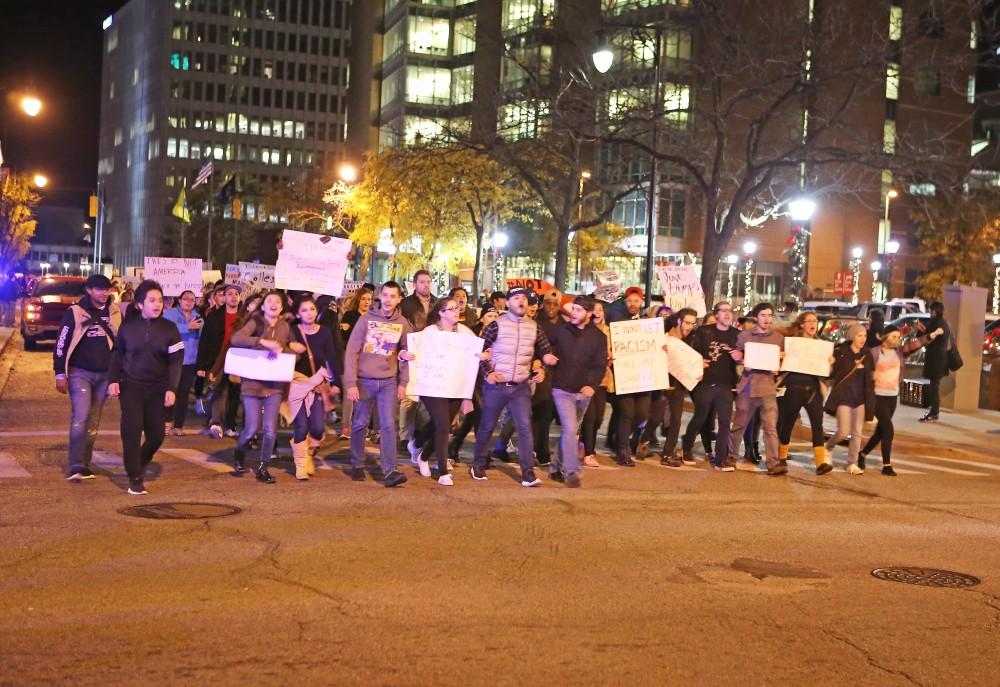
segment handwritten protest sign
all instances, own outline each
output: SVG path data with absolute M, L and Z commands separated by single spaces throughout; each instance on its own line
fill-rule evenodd
M 601 301 L 609 303 L 613 302 L 619 298 L 622 291 L 622 284 L 620 275 L 616 272 L 612 271 L 594 271 L 596 283 L 594 297 Z
M 802 337 L 788 337 L 784 339 L 785 353 L 781 369 L 783 371 L 796 372 L 824 377 L 829 377 L 831 370 L 831 366 L 829 360 L 833 353 L 834 346 L 833 342 L 816 339 L 810 339 Z
M 781 368 L 781 362 L 780 357 L 781 349 L 778 345 L 770 344 L 749 342 L 744 345 L 744 367 L 751 370 L 768 371 L 779 371 Z
M 430 396 L 434 397 L 470 399 L 473 393 L 484 343 L 483 339 L 469 334 L 439 331 L 435 326 L 407 336 L 407 350 L 416 356 L 409 364 L 409 381 L 406 393 L 411 396 Z
M 274 272 L 276 287 L 285 289 L 305 291 L 340 297 L 342 293 L 348 259 L 352 244 L 350 240 L 285 229 L 282 236 L 282 245 Z
M 663 349 L 665 337 L 662 319 L 656 318 L 614 322 L 610 324 L 615 388 L 617 394 L 625 394 L 664 389 L 669 385 L 667 355 Z
M 701 354 L 680 339 L 668 335 L 666 339 L 668 363 L 668 368 L 671 375 L 689 391 L 695 387 L 703 376 L 704 369 L 703 358 Z
M 243 297 L 270 290 L 275 288 L 275 266 L 249 262 L 242 262 L 238 263 L 239 271 L 239 276 L 235 284 L 240 287 Z
M 240 276 L 240 264 L 227 264 L 226 266 L 224 280 L 225 284 L 238 284 Z
M 275 354 L 267 350 L 231 347 L 227 351 L 224 368 L 224 373 L 250 379 L 275 382 L 289 382 L 293 379 L 296 355 L 284 353 Z
M 358 280 L 352 281 L 346 281 L 345 280 L 341 296 L 345 298 L 355 293 L 363 286 L 365 282 Z
M 179 296 L 184 290 L 192 290 L 197 298 L 202 295 L 202 260 L 195 258 L 146 257 L 142 278 L 155 280 L 161 285 L 164 296 Z
M 693 266 L 689 265 L 668 265 L 664 266 L 657 266 L 657 276 L 663 290 L 665 304 L 672 308 L 675 312 L 682 308 L 693 308 L 699 317 L 703 317 L 706 313 L 706 306 L 704 294 L 699 277 Z

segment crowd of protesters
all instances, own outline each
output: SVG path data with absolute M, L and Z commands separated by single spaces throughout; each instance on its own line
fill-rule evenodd
M 644 291 L 632 286 L 615 302 L 514 288 L 481 298 L 479 308 L 461 286 L 435 297 L 429 272 L 419 270 L 409 296 L 397 282 L 365 284 L 340 300 L 315 293 L 272 291 L 244 295 L 238 285 L 218 284 L 199 298 L 190 290 L 168 299 L 155 281 L 143 281 L 124 303 L 114 303 L 112 282 L 100 274 L 87 278 L 82 300 L 67 310 L 54 349 L 56 388 L 72 400 L 67 480 L 92 480 L 91 457 L 106 396 L 120 396 L 123 455 L 131 494 L 145 494 L 144 471 L 167 435 L 187 435 L 192 397 L 205 434 L 217 440 L 236 439 L 232 460 L 235 477 L 251 472 L 260 483 L 275 484 L 270 465 L 277 455 L 279 426 L 288 425 L 295 478 L 309 481 L 329 424 L 341 425 L 331 438 L 349 445 L 351 480 L 366 481 L 365 441 L 379 445 L 380 480 L 389 488 L 408 481 L 396 459 L 405 449 L 420 476 L 451 487 L 463 442 L 475 435 L 468 475 L 483 482 L 497 461 L 511 462 L 515 446 L 523 487 L 541 485 L 537 470 L 544 468 L 550 480 L 579 488 L 586 470 L 599 467 L 598 432 L 607 419 L 607 447 L 615 464 L 629 468 L 660 451 L 660 464 L 673 468 L 703 464 L 720 472 L 733 472 L 740 459 L 776 476 L 786 474 L 793 427 L 807 411 L 816 475 L 831 473 L 835 448 L 847 440 L 849 474 L 864 474 L 867 455 L 879 448 L 883 474 L 892 476 L 893 424 L 905 357 L 926 345 L 925 375 L 932 381 L 926 422 L 937 420 L 937 386 L 947 371 L 948 326 L 940 303 L 930 304 L 931 318 L 905 346 L 895 326 L 854 324 L 830 357 L 831 376 L 751 369 L 742 363 L 747 343 L 769 343 L 783 351 L 786 337 L 817 338 L 817 314 L 804 311 L 787 326 L 777 327 L 773 305 L 759 302 L 746 317 L 738 317 L 731 303 L 721 300 L 701 319 L 693 309 L 644 308 Z M 662 319 L 667 349 L 688 345 L 703 357 L 702 377 L 690 392 L 671 376 L 667 389 L 616 394 L 609 323 L 650 317 Z M 467 398 L 411 397 L 405 391 L 414 354 L 407 350 L 407 335 L 429 328 L 483 340 L 475 391 Z M 225 372 L 226 353 L 232 348 L 292 354 L 296 360 L 292 382 L 239 378 Z M 836 432 L 825 440 L 823 411 L 836 418 Z M 874 433 L 864 442 L 865 421 L 878 419 Z M 548 437 L 556 419 L 560 427 L 553 451 Z M 682 412 L 688 402 L 693 412 L 685 426 Z M 704 452 L 694 454 L 699 437 Z

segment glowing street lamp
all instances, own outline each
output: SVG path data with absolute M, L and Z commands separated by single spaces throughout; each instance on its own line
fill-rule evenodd
M 608 72 L 613 64 L 614 60 L 614 53 L 603 35 L 599 33 L 599 43 L 598 48 L 592 53 L 592 60 L 597 71 L 603 74 Z
M 886 283 L 886 300 L 891 300 L 892 279 L 893 265 L 895 257 L 900 248 L 900 242 L 893 240 L 886 241 L 885 249 L 887 266 Z
M 356 166 L 345 161 L 338 169 L 338 175 L 341 181 L 350 184 L 354 183 L 358 178 L 358 170 Z
M 801 197 L 789 202 L 789 212 L 793 221 L 798 222 L 806 222 L 810 220 L 815 211 L 816 207 L 815 201 L 805 197 Z
M 37 116 L 41 112 L 43 105 L 42 101 L 38 98 L 33 96 L 24 96 L 20 101 L 20 107 L 24 113 L 33 118 Z
M 47 186 L 49 181 L 45 175 L 39 173 L 34 175 L 33 180 L 33 184 L 38 188 L 43 188 Z

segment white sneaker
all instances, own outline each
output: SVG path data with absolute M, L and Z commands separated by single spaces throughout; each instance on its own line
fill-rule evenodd
M 520 482 L 523 487 L 536 487 L 541 485 L 542 481 L 537 477 L 529 481 L 524 479 Z
M 238 436 L 238 433 L 233 429 L 227 429 L 224 433 L 226 437 L 234 438 Z
M 217 425 L 213 424 L 210 428 L 210 433 L 213 438 L 218 439 L 222 439 L 224 434 L 223 430 L 221 425 Z
M 863 470 L 855 464 L 852 463 L 847 466 L 846 470 L 849 474 L 856 475 L 864 475 L 864 470 Z
M 449 458 L 447 460 L 447 464 L 449 471 L 450 471 L 454 470 L 455 466 L 455 462 L 453 459 Z
M 420 459 L 421 451 L 417 446 L 414 439 L 410 439 L 407 443 L 407 448 L 409 452 L 411 457 L 411 461 L 414 465 L 418 465 Z
M 438 480 L 438 484 L 444 486 L 453 486 L 454 482 L 451 474 L 447 474 L 439 477 Z
M 429 462 L 421 457 L 418 460 L 418 466 L 420 475 L 429 479 L 432 475 L 431 468 Z

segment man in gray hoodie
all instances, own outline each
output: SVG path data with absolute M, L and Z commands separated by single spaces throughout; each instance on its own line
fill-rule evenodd
M 396 441 L 399 401 L 405 397 L 405 389 L 408 379 L 407 361 L 412 357 L 406 350 L 406 336 L 414 330 L 397 307 L 402 297 L 402 288 L 392 280 L 382 285 L 380 292 L 380 308 L 362 315 L 354 327 L 345 352 L 344 387 L 348 398 L 355 402 L 351 433 L 351 478 L 356 481 L 364 481 L 364 444 L 373 404 L 377 407 L 380 431 L 380 461 L 386 487 L 395 487 L 407 481 L 405 476 L 396 470 Z

